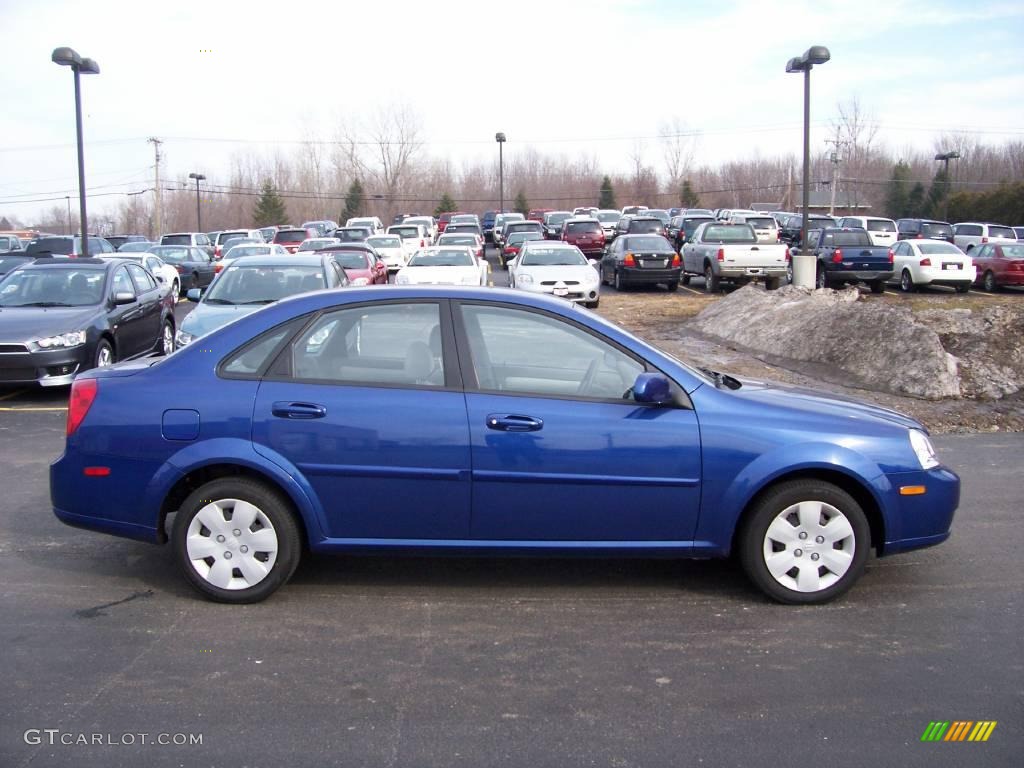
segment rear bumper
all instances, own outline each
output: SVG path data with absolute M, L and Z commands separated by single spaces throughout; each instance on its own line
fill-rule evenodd
M 719 272 L 719 276 L 726 279 L 737 278 L 748 278 L 752 279 L 768 277 L 781 277 L 787 274 L 786 264 L 763 267 L 720 267 Z
M 682 273 L 682 267 L 666 269 L 662 268 L 656 269 L 629 268 L 619 267 L 621 282 L 631 285 L 652 284 L 662 284 L 680 281 Z
M 879 271 L 875 270 L 844 270 L 842 271 L 830 271 L 826 273 L 829 279 L 835 283 L 861 281 L 862 282 L 872 282 L 877 280 L 886 281 L 891 280 L 894 274 L 892 270 Z

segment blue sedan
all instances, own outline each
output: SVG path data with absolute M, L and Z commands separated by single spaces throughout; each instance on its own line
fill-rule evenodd
M 170 542 L 186 580 L 212 600 L 240 603 L 262 600 L 290 579 L 305 544 L 314 552 L 427 551 L 480 555 L 591 554 L 630 556 L 725 557 L 734 552 L 753 583 L 774 600 L 794 604 L 827 602 L 848 590 L 863 572 L 870 550 L 885 555 L 937 544 L 947 539 L 959 496 L 959 477 L 939 464 L 923 426 L 908 417 L 872 406 L 692 368 L 584 309 L 545 296 L 495 289 L 444 287 L 381 287 L 300 295 L 241 318 L 168 357 L 90 371 L 75 379 L 70 399 L 65 453 L 51 466 L 51 494 L 56 517 L 71 525 L 151 542 Z

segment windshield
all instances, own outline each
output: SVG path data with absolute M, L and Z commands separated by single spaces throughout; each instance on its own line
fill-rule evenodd
M 332 251 L 332 256 L 337 263 L 344 268 L 358 270 L 369 269 L 368 256 L 364 253 L 357 251 Z
M 68 307 L 97 305 L 102 301 L 105 270 L 93 267 L 80 269 L 63 268 L 55 269 L 18 270 L 9 274 L 0 286 L 0 307 Z
M 520 258 L 520 266 L 572 266 L 587 265 L 588 263 L 581 253 L 576 248 L 536 247 L 525 248 Z
M 684 218 L 682 225 L 684 229 L 689 230 L 694 229 L 702 223 L 709 221 L 714 221 L 714 218 L 709 216 L 702 216 L 700 217 Z
M 463 232 L 472 232 L 474 233 L 479 231 L 478 225 L 465 223 L 461 224 L 450 223 L 447 227 L 445 231 L 454 233 Z
M 411 258 L 408 265 L 417 267 L 428 266 L 472 266 L 476 264 L 474 257 L 464 249 L 443 249 L 434 251 L 421 251 Z
M 640 236 L 642 237 L 631 236 L 625 242 L 626 247 L 635 250 L 672 250 L 671 246 L 664 237 L 658 236 Z
M 164 247 L 162 246 L 151 249 L 153 253 L 157 255 L 164 261 L 172 264 L 192 261 L 192 249 L 184 247 Z
M 544 240 L 544 236 L 539 232 L 531 232 L 518 232 L 511 234 L 508 238 L 508 245 L 512 246 L 524 243 L 524 242 L 538 240 Z
M 477 238 L 473 235 L 468 235 L 456 234 L 454 235 L 442 235 L 438 242 L 438 245 L 459 245 L 477 247 Z
M 185 234 L 180 235 L 165 235 L 161 240 L 161 245 L 192 245 L 192 240 L 191 235 Z
M 536 232 L 540 233 L 542 229 L 542 224 L 539 222 L 525 222 L 517 222 L 510 224 L 506 227 L 506 234 L 509 236 L 516 232 Z
M 522 214 L 501 214 L 495 218 L 495 227 L 500 227 L 511 221 L 522 221 L 526 219 Z
M 867 219 L 866 224 L 867 231 L 878 232 L 886 232 L 895 233 L 897 230 L 894 222 L 890 220 L 878 219 Z
M 28 263 L 32 260 L 21 255 L 17 256 L 0 255 L 0 275 L 6 274 L 8 271 L 21 264 Z
M 412 239 L 419 238 L 420 236 L 419 228 L 415 226 L 411 226 L 407 227 L 390 227 L 389 232 L 399 235 L 402 239 Z
M 465 215 L 459 215 L 451 217 L 450 223 L 455 224 L 459 223 L 470 224 L 477 224 L 478 220 L 476 216 L 471 214 Z
M 603 231 L 599 222 L 570 222 L 566 227 L 568 233 L 573 234 L 601 234 Z
M 601 223 L 613 223 L 617 222 L 621 215 L 617 212 L 597 212 L 596 217 Z
M 573 214 L 566 212 L 562 212 L 558 213 L 545 214 L 545 221 L 548 226 L 552 227 L 561 225 L 566 220 L 572 217 Z
M 307 238 L 307 230 L 280 230 L 275 236 L 274 240 L 278 243 L 300 243 Z
M 943 255 L 941 254 L 955 255 L 963 257 L 964 253 L 957 247 L 952 244 L 943 242 L 941 243 L 922 243 L 918 245 L 919 252 L 925 255 Z
M 944 239 L 953 237 L 953 233 L 951 225 L 943 223 L 928 223 L 926 222 L 922 224 L 922 233 L 928 238 Z
M 74 244 L 71 238 L 62 238 L 43 238 L 29 243 L 26 249 L 27 253 L 47 252 L 58 255 L 68 255 L 72 253 L 72 249 Z
M 251 246 L 242 245 L 235 246 L 226 251 L 223 259 L 234 259 L 249 256 L 255 256 L 270 255 L 271 249 L 267 246 Z
M 644 211 L 644 215 L 656 218 L 664 224 L 667 224 L 670 218 L 668 212 L 664 210 L 651 209 Z
M 753 229 L 749 225 L 743 224 L 735 225 L 710 225 L 705 228 L 702 241 L 706 243 L 740 243 L 752 244 L 757 242 Z
M 359 228 L 354 229 L 339 229 L 335 231 L 335 237 L 344 242 L 360 242 L 366 240 L 369 234 L 367 230 Z
M 370 245 L 376 248 L 401 248 L 401 238 L 397 236 L 376 236 L 368 238 L 366 242 Z
M 323 269 L 320 265 L 264 266 L 239 264 L 228 267 L 213 284 L 202 300 L 205 304 L 268 304 L 290 295 L 325 288 Z

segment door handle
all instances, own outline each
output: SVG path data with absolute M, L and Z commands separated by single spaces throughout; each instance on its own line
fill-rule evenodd
M 326 407 L 318 404 L 298 402 L 280 401 L 272 403 L 272 414 L 277 417 L 293 419 L 311 419 L 322 418 L 326 415 L 327 411 Z
M 543 420 L 532 417 L 523 415 L 511 414 L 506 415 L 498 414 L 489 414 L 486 419 L 487 428 L 499 431 L 514 432 L 525 432 L 538 431 L 543 428 Z

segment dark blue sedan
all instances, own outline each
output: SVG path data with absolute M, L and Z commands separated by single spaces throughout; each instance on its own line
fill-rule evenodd
M 88 372 L 75 381 L 70 400 L 66 451 L 50 468 L 54 513 L 67 524 L 152 542 L 165 542 L 169 515 L 174 553 L 187 579 L 207 597 L 224 602 L 260 601 L 286 582 L 297 566 L 304 542 L 315 552 L 399 551 L 506 555 L 579 553 L 632 556 L 725 557 L 735 552 L 753 582 L 773 599 L 787 603 L 819 603 L 845 593 L 861 574 L 871 549 L 884 556 L 946 540 L 959 497 L 959 478 L 939 464 L 923 427 L 908 417 L 872 406 L 690 368 L 586 310 L 543 296 L 499 289 L 383 287 L 309 294 L 282 301 L 219 329 L 167 358 Z

